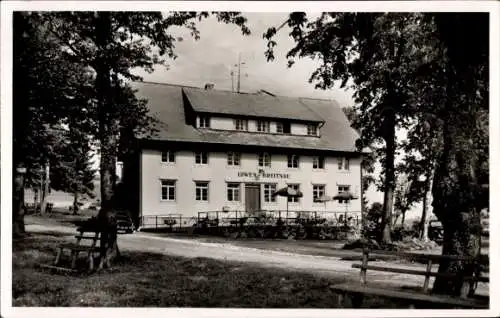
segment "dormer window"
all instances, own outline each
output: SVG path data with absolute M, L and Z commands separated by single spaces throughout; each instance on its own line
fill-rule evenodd
M 199 119 L 199 128 L 210 128 L 210 117 L 206 116 L 200 116 Z
M 263 121 L 259 120 L 258 122 L 257 120 L 257 131 L 260 132 L 265 132 L 269 133 L 270 131 L 270 125 L 269 121 Z
M 310 124 L 308 125 L 307 126 L 307 134 L 310 136 L 317 136 L 317 126 L 314 124 Z
M 284 126 L 282 122 L 277 122 L 276 125 L 276 133 L 283 134 L 284 132 Z
M 248 129 L 248 121 L 246 120 L 238 119 L 234 121 L 235 126 L 235 130 L 243 131 L 247 131 Z
M 283 121 L 277 121 L 276 124 L 276 129 L 275 133 L 280 134 L 290 134 L 291 128 L 291 126 L 289 122 Z

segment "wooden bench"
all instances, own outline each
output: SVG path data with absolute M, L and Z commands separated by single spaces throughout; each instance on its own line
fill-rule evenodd
M 78 235 L 75 235 L 76 241 L 75 243 L 64 243 L 58 246 L 57 251 L 56 257 L 54 262 L 54 266 L 57 266 L 59 263 L 64 250 L 68 250 L 71 251 L 71 269 L 75 269 L 77 260 L 80 253 L 85 253 L 88 263 L 88 268 L 91 272 L 94 268 L 94 254 L 99 252 L 98 242 L 100 238 L 99 236 L 99 232 L 90 232 L 80 229 Z
M 430 304 L 441 306 L 465 308 L 489 308 L 488 297 L 481 298 L 472 295 L 473 285 L 478 282 L 489 283 L 489 276 L 483 276 L 480 272 L 470 277 L 464 277 L 460 297 L 432 294 L 429 284 L 431 277 L 443 277 L 451 279 L 456 279 L 456 275 L 432 271 L 432 265 L 437 264 L 443 259 L 472 261 L 477 262 L 480 268 L 489 261 L 487 256 L 472 260 L 469 258 L 447 255 L 424 254 L 414 253 L 398 253 L 378 251 L 369 255 L 369 251 L 365 249 L 362 255 L 362 264 L 353 264 L 352 267 L 360 269 L 360 283 L 347 283 L 330 286 L 330 289 L 339 295 L 338 300 L 338 304 L 341 309 L 345 307 L 347 298 L 351 298 L 352 307 L 359 308 L 362 304 L 364 295 L 369 295 L 399 300 L 409 304 L 410 308 L 414 308 L 415 305 Z M 366 274 L 368 270 L 380 272 L 419 275 L 425 277 L 422 287 L 415 290 L 405 290 L 396 286 L 385 285 L 381 286 L 375 283 L 367 284 Z M 393 267 L 374 265 L 368 265 L 369 256 L 393 257 L 413 261 L 426 262 L 426 269 L 413 269 L 398 267 Z

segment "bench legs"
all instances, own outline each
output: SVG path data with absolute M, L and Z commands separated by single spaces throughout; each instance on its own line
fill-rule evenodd
M 354 293 L 353 295 L 352 293 L 351 299 L 352 307 L 355 308 L 361 308 L 361 306 L 363 302 L 363 294 L 358 293 Z
M 337 308 L 345 308 L 345 301 L 346 295 L 343 293 L 339 293 L 337 296 Z
M 77 251 L 72 251 L 71 258 L 72 256 L 71 267 L 73 270 L 76 266 L 76 263 L 79 252 Z
M 81 251 L 76 250 L 72 250 L 71 253 L 71 268 L 74 269 L 76 268 L 76 264 L 78 257 L 78 256 Z M 88 259 L 89 271 L 93 271 L 94 267 L 94 260 L 93 251 L 92 251 L 88 253 Z M 55 257 L 54 265 L 58 265 L 61 259 L 61 258 L 63 251 L 63 247 L 62 249 L 61 247 L 57 249 L 56 259 Z
M 349 305 L 347 299 L 350 298 L 350 302 L 351 308 L 361 308 L 363 301 L 363 294 L 359 293 L 339 293 L 337 297 L 337 307 L 340 308 L 349 308 Z

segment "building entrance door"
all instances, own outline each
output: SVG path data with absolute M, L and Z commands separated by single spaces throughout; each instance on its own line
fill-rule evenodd
M 260 204 L 260 185 L 258 184 L 245 184 L 245 206 L 246 212 L 252 213 L 260 210 L 261 209 Z

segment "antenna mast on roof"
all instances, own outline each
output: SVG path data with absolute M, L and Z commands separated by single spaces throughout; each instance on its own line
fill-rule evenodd
M 235 66 L 233 67 L 237 67 L 237 92 L 240 93 L 241 79 L 241 65 L 245 65 L 246 63 L 241 61 L 241 53 L 239 53 L 238 56 L 238 63 L 233 65 Z M 233 93 L 234 91 L 234 82 L 233 78 L 234 74 L 234 71 L 231 71 L 232 89 Z M 248 74 L 244 74 L 247 76 L 248 76 Z

